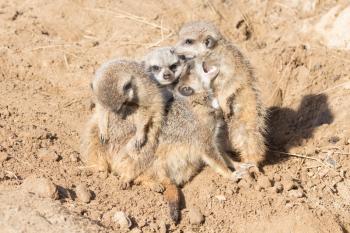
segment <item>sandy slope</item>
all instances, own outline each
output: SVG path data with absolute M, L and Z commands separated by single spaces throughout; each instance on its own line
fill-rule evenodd
M 350 164 L 349 153 L 350 127 L 349 123 L 350 95 L 350 56 L 348 52 L 324 47 L 324 39 L 315 33 L 313 26 L 334 6 L 335 0 L 322 1 L 303 10 L 287 1 L 235 1 L 225 0 L 203 1 L 154 1 L 72 1 L 62 0 L 53 2 L 40 0 L 18 1 L 1 0 L 0 5 L 0 155 L 9 157 L 0 164 L 0 227 L 6 232 L 18 232 L 22 229 L 56 232 L 122 231 L 111 219 L 115 211 L 124 211 L 132 218 L 134 231 L 153 232 L 168 231 L 177 232 L 350 232 L 349 191 Z M 80 161 L 75 159 L 79 154 L 79 136 L 89 115 L 89 81 L 97 67 L 106 60 L 117 57 L 140 58 L 151 46 L 166 45 L 175 43 L 177 29 L 186 21 L 205 18 L 215 21 L 220 27 L 224 35 L 236 43 L 252 62 L 260 82 L 265 104 L 270 107 L 270 152 L 263 170 L 273 187 L 264 186 L 262 181 L 249 180 L 235 184 L 221 178 L 209 169 L 205 169 L 187 185 L 183 188 L 184 200 L 181 223 L 177 226 L 171 223 L 163 197 L 136 185 L 129 190 L 118 190 L 118 177 L 88 173 Z M 21 193 L 21 184 L 28 176 L 47 177 L 59 186 L 60 199 L 55 201 Z M 88 204 L 79 202 L 74 195 L 76 186 L 83 182 L 94 192 L 95 198 Z M 195 206 L 200 208 L 205 217 L 205 222 L 198 226 L 189 224 L 189 210 Z M 58 161 L 43 161 L 38 158 L 38 153 L 43 147 L 60 156 Z M 275 151 L 298 154 L 305 157 L 298 157 L 282 154 Z M 282 184 L 285 190 L 277 193 L 275 188 Z M 288 186 L 296 186 L 289 192 Z M 55 219 L 49 223 L 44 219 Z

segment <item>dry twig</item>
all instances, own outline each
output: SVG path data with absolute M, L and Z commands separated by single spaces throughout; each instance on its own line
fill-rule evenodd
M 285 155 L 291 156 L 299 158 L 307 159 L 316 161 L 326 167 L 330 167 L 332 166 L 328 165 L 322 161 L 320 159 L 307 156 L 298 154 L 289 153 L 278 151 L 271 150 L 272 152 L 279 153 Z

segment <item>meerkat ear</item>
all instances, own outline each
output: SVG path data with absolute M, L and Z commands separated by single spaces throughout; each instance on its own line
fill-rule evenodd
M 217 42 L 212 36 L 208 35 L 205 40 L 204 42 L 206 47 L 209 49 L 210 49 L 214 48 Z

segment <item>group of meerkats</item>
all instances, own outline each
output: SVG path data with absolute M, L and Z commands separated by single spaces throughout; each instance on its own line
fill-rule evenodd
M 265 118 L 265 109 L 261 102 L 260 95 L 254 75 L 249 63 L 239 50 L 232 43 L 225 39 L 213 24 L 201 21 L 186 23 L 180 30 L 178 42 L 172 47 L 165 47 L 156 49 L 147 54 L 141 62 L 126 60 L 113 60 L 106 63 L 98 69 L 91 85 L 96 108 L 87 125 L 85 133 L 82 138 L 82 156 L 87 165 L 99 171 L 111 172 L 119 176 L 122 183 L 121 188 L 128 188 L 132 183 L 145 185 L 157 192 L 163 192 L 170 209 L 170 216 L 176 223 L 179 219 L 179 187 L 187 182 L 200 171 L 203 165 L 207 165 L 223 177 L 235 181 L 240 179 L 252 169 L 256 169 L 264 159 L 266 148 L 264 136 L 266 127 Z M 236 153 L 240 156 L 239 162 L 232 158 Z

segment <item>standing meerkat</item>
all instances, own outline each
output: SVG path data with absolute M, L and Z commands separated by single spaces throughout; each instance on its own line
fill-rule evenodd
M 104 170 L 109 169 L 121 176 L 123 182 L 122 186 L 127 187 L 130 183 L 154 157 L 154 151 L 157 145 L 161 124 L 164 114 L 164 106 L 163 95 L 155 82 L 148 77 L 144 70 L 143 66 L 136 62 L 121 60 L 114 60 L 105 64 L 97 71 L 95 80 L 93 82 L 93 91 L 96 102 L 96 111 L 88 123 L 86 132 L 83 138 L 82 149 L 82 153 L 88 166 L 97 166 L 99 170 Z M 102 144 L 97 135 L 100 135 L 104 128 L 108 131 L 109 141 Z
M 159 182 L 165 187 L 165 198 L 169 204 L 171 217 L 176 223 L 179 219 L 179 191 L 176 187 L 186 183 L 199 172 L 203 165 L 207 165 L 220 175 L 228 179 L 236 180 L 236 175 L 230 170 L 226 161 L 226 157 L 220 149 L 220 132 L 221 128 L 224 123 L 220 110 L 213 108 L 212 104 L 211 93 L 204 88 L 200 79 L 196 76 L 194 69 L 189 74 L 181 77 L 175 87 L 174 92 L 174 100 L 170 106 L 162 126 L 157 149 L 155 155 L 156 159 L 145 173 L 138 177 L 135 182 L 143 184 L 152 188 L 156 187 L 162 189 L 155 180 Z M 206 73 L 204 78 L 210 80 L 216 77 L 218 70 L 214 70 L 211 72 Z
M 197 67 L 202 67 L 205 71 L 211 66 L 216 66 L 220 71 L 218 77 L 213 81 L 212 86 L 215 96 L 218 100 L 219 106 L 223 111 L 226 124 L 227 123 L 230 145 L 241 154 L 242 168 L 249 168 L 251 164 L 256 166 L 265 159 L 266 148 L 264 135 L 266 128 L 266 124 L 265 119 L 266 111 L 260 99 L 260 95 L 252 69 L 249 63 L 239 50 L 231 43 L 225 39 L 214 25 L 206 22 L 199 21 L 186 24 L 180 29 L 179 36 L 179 41 L 174 48 L 175 53 L 190 59 L 194 59 Z

